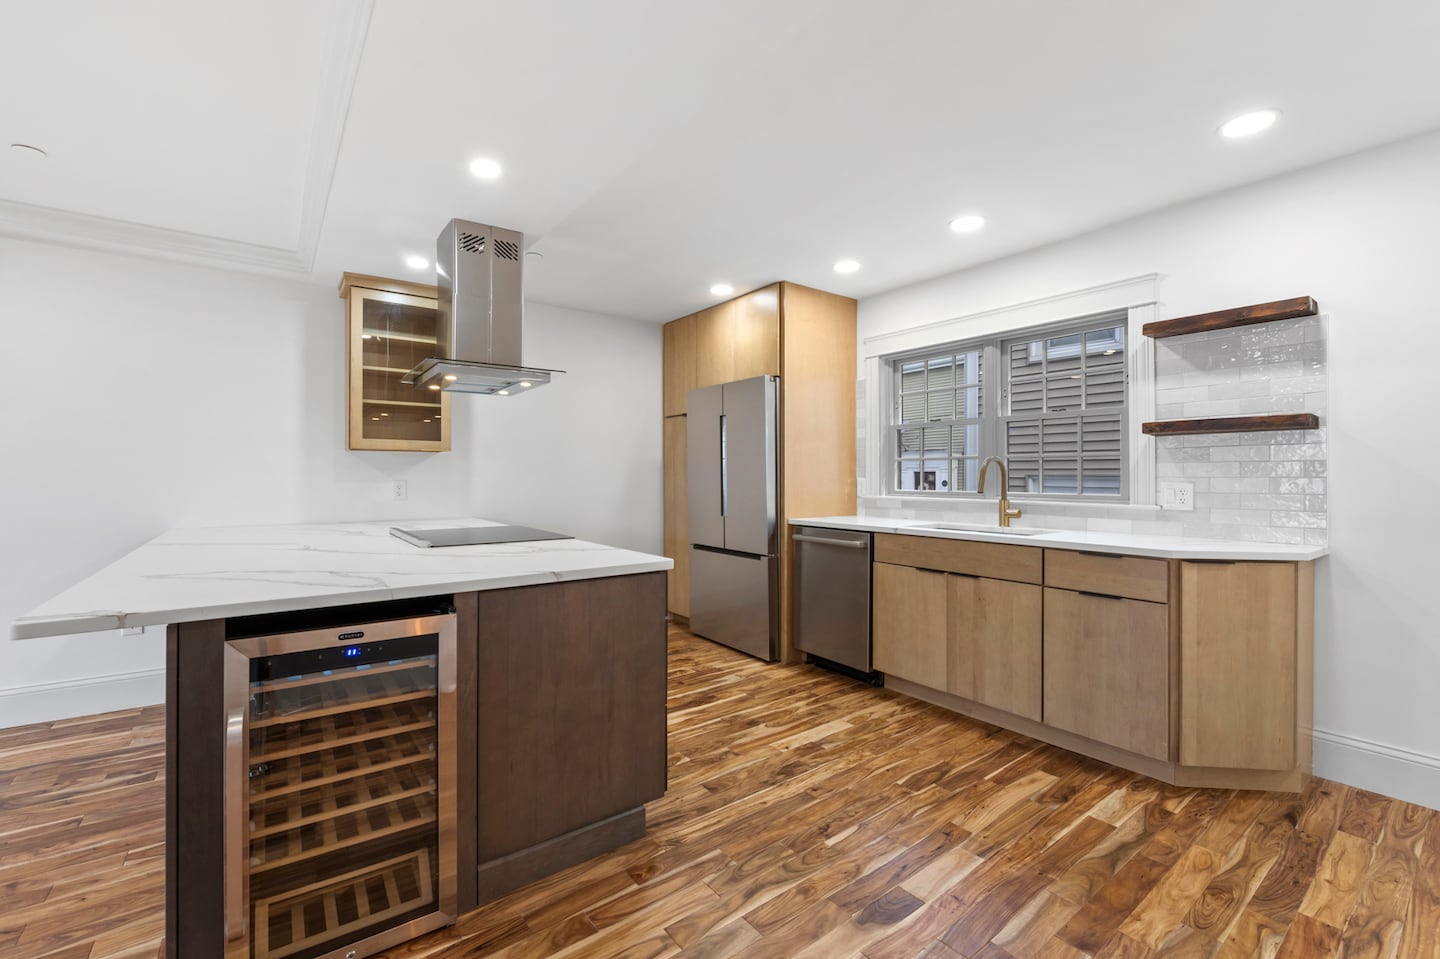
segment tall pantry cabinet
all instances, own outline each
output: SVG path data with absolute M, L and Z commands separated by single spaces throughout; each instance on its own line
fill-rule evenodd
M 779 375 L 779 463 L 777 517 L 780 564 L 781 660 L 796 660 L 791 639 L 791 579 L 793 559 L 787 524 L 791 517 L 853 514 L 856 506 L 856 300 L 786 282 L 780 282 L 664 325 L 664 549 L 675 564 L 668 583 L 668 608 L 676 617 L 689 618 L 689 570 L 688 565 L 686 407 L 689 390 L 761 375 Z

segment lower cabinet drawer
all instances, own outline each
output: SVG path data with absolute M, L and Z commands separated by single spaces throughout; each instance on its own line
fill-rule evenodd
M 1050 588 L 1044 590 L 1044 638 L 1043 721 L 1048 725 L 1151 758 L 1168 760 L 1170 755 L 1170 669 L 1168 607 L 1164 604 Z
M 1063 550 L 1045 549 L 1044 583 L 1049 587 L 1163 603 L 1169 599 L 1169 562 L 1164 559 Z

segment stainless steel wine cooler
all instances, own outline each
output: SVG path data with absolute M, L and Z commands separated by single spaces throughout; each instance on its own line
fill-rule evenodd
M 225 653 L 225 959 L 356 959 L 452 922 L 456 914 L 456 623 L 452 612 L 406 619 L 228 640 Z

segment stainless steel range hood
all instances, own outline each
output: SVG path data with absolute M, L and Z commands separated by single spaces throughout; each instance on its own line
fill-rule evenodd
M 496 395 L 515 395 L 549 383 L 552 376 L 563 371 L 521 366 L 523 311 L 522 289 L 523 235 L 517 232 L 457 219 L 450 221 L 437 239 L 438 334 L 437 355 L 423 361 L 402 378 L 402 382 L 424 389 Z

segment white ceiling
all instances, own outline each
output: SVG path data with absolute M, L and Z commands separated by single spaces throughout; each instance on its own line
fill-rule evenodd
M 707 305 L 713 281 L 744 289 L 782 278 L 860 296 L 1037 246 L 1137 214 L 1440 126 L 1440 5 L 1428 0 L 1208 0 L 1204 3 L 1047 0 L 731 0 L 719 5 L 656 0 L 374 0 L 256 0 L 224 6 L 183 0 L 48 0 L 43 4 L 5 3 L 0 55 L 0 233 L 129 250 L 244 269 L 304 274 L 333 285 L 343 270 L 420 278 L 401 263 L 406 252 L 433 256 L 435 234 L 454 215 L 520 230 L 527 234 L 528 299 L 661 321 Z M 1280 125 L 1252 141 L 1222 141 L 1214 131 L 1229 116 L 1260 105 L 1284 110 Z M 506 175 L 490 183 L 472 178 L 465 165 L 481 153 L 501 160 Z M 952 216 L 973 210 L 989 218 L 981 233 L 957 237 L 945 228 Z M 861 260 L 861 272 L 839 277 L 830 265 L 842 256 Z M 48 161 L 3 146 L 18 141 L 46 147 Z

